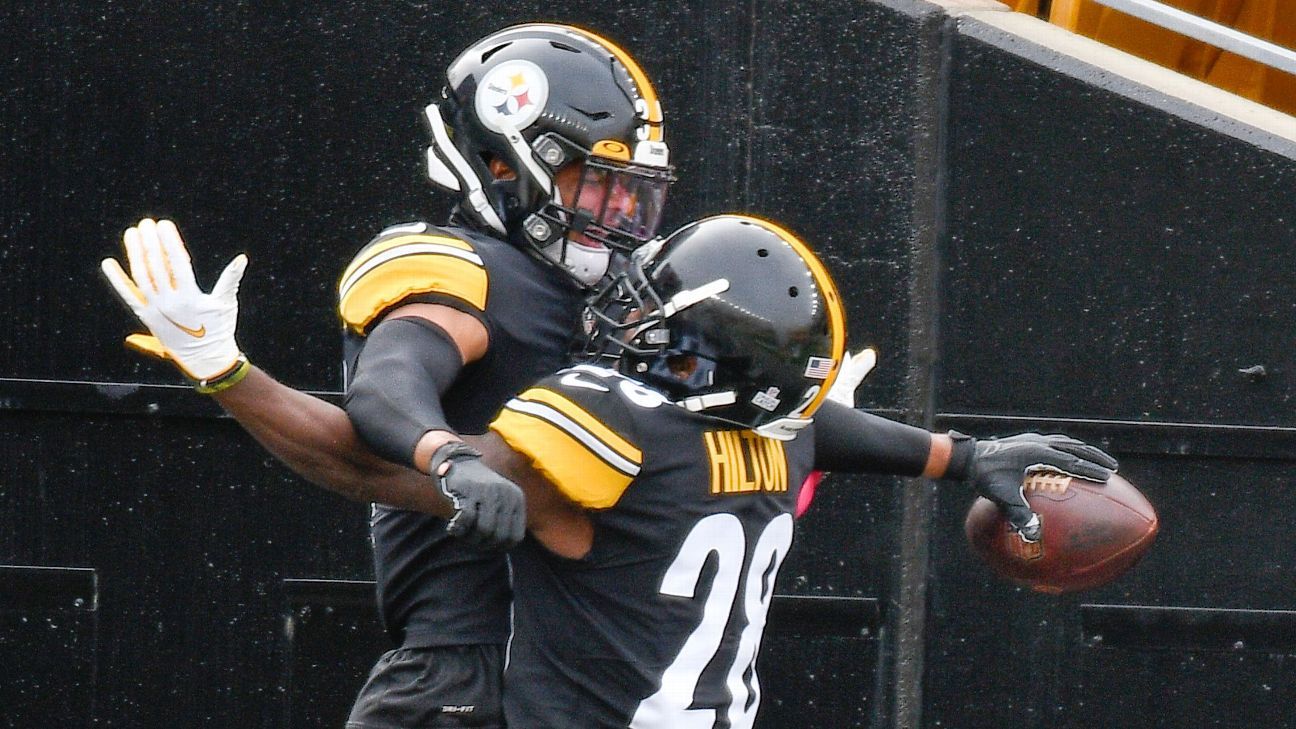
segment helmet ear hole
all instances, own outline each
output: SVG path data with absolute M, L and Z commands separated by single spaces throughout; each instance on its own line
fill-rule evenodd
M 799 295 L 799 290 L 797 286 L 793 286 L 788 288 L 788 293 L 791 298 L 797 298 Z
M 762 248 L 757 250 L 758 257 L 764 258 L 769 256 L 769 252 L 768 249 Z
M 698 363 L 696 355 L 679 353 L 666 356 L 666 364 L 671 373 L 682 380 L 687 379 L 697 369 Z
M 502 158 L 486 154 L 483 154 L 483 160 L 486 162 L 491 173 L 498 180 L 512 180 L 517 178 L 516 172 Z

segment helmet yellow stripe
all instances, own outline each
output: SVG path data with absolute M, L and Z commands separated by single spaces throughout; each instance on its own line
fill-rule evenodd
M 820 392 L 803 411 L 812 415 L 822 403 L 837 377 L 844 358 L 846 339 L 844 306 L 833 279 L 820 260 L 806 244 L 790 231 L 771 221 L 744 215 L 739 217 L 748 217 L 777 235 L 795 250 L 807 264 L 817 285 L 822 292 L 827 310 L 830 332 L 832 339 L 832 369 L 823 382 Z

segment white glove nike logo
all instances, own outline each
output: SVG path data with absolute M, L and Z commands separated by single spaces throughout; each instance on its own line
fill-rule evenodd
M 197 329 L 188 327 L 174 320 L 165 314 L 161 314 L 166 320 L 185 333 L 200 339 L 204 337 L 206 333 L 205 325 L 200 325 Z

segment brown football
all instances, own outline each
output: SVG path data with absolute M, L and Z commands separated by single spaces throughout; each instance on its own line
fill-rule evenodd
M 1078 591 L 1106 584 L 1130 569 L 1151 546 L 1159 527 L 1155 510 L 1139 490 L 1118 474 L 1104 484 L 1055 473 L 1036 473 L 1025 478 L 1024 491 L 1032 509 L 1041 517 L 1043 535 L 1039 543 L 1025 543 L 1018 537 L 994 502 L 979 497 L 966 515 L 965 530 L 970 546 L 997 574 L 1041 592 L 1054 594 Z

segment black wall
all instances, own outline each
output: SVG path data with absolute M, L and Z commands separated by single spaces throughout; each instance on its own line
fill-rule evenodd
M 1161 535 L 1148 557 L 1131 574 L 1109 586 L 1063 598 L 1036 595 L 992 579 L 969 557 L 960 532 L 967 499 L 942 491 L 934 514 L 924 722 L 925 726 L 1128 727 L 1247 727 L 1296 725 L 1292 714 L 1293 618 L 1296 541 L 1285 521 L 1294 475 L 1292 332 L 1296 332 L 1291 242 L 1296 239 L 1296 147 L 1290 139 L 1263 134 L 1198 105 L 1124 81 L 1109 69 L 1065 56 L 995 26 L 993 16 L 959 18 L 950 59 L 945 173 L 948 207 L 940 248 L 940 360 L 935 395 L 938 424 L 985 435 L 1030 429 L 1067 431 L 1108 448 L 1161 512 Z M 983 686 L 983 696 L 969 695 L 968 685 Z
M 1065 430 L 1110 448 L 1162 512 L 1162 536 L 1145 562 L 1117 584 L 1069 598 L 1041 597 L 994 580 L 963 547 L 960 522 L 971 497 L 964 489 L 899 479 L 830 477 L 786 561 L 762 658 L 763 726 L 1287 726 L 1296 636 L 1290 575 L 1296 553 L 1284 522 L 1296 443 L 1289 429 L 1296 285 L 1284 258 L 1296 225 L 1292 143 L 1243 127 L 1002 30 L 976 13 L 956 17 L 920 0 L 750 3 L 300 3 L 9 3 L 0 8 L 0 31 L 11 63 L 0 64 L 0 257 L 8 293 L 0 299 L 0 474 L 0 726 L 338 726 L 365 671 L 385 646 L 374 622 L 364 509 L 300 482 L 165 368 L 121 349 L 131 319 L 99 280 L 98 259 L 118 253 L 120 231 L 143 215 L 174 217 L 190 241 L 204 283 L 240 250 L 253 259 L 242 289 L 240 343 L 254 361 L 292 385 L 332 396 L 341 376 L 333 291 L 340 268 L 369 236 L 390 222 L 442 218 L 448 203 L 424 181 L 421 108 L 438 88 L 439 72 L 465 43 L 505 24 L 541 18 L 590 25 L 624 44 L 658 83 L 678 172 L 667 225 L 734 209 L 766 214 L 800 232 L 822 252 L 850 304 L 852 344 L 877 346 L 882 360 L 861 391 L 861 406 L 911 422 L 986 435 L 1032 429 Z

